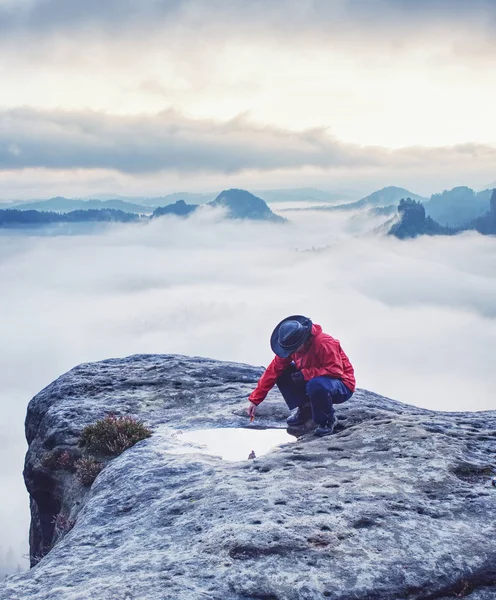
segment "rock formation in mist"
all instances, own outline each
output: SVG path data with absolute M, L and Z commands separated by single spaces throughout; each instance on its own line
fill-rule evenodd
M 409 198 L 402 200 L 398 207 L 398 214 L 396 220 L 387 223 L 385 227 L 389 227 L 388 233 L 401 239 L 416 237 L 422 235 L 452 235 L 466 231 L 470 231 L 474 230 L 484 235 L 496 235 L 496 189 L 494 189 L 490 198 L 489 209 L 484 215 L 462 226 L 456 227 L 444 227 L 425 214 L 426 212 L 424 205 Z
M 426 218 L 430 218 L 441 226 L 446 228 L 443 234 L 456 232 L 474 228 L 474 221 L 487 213 L 492 190 L 488 189 L 477 193 L 472 189 L 465 186 L 461 186 L 435 194 L 427 198 L 414 194 L 403 188 L 390 186 L 372 193 L 357 201 L 345 204 L 318 206 L 298 209 L 304 211 L 312 210 L 335 211 L 352 211 L 368 209 L 371 216 L 378 216 L 391 214 L 395 211 L 400 200 L 408 198 L 423 203 Z M 432 233 L 436 228 L 429 224 L 423 223 L 420 228 L 425 233 Z
M 485 190 L 477 193 L 472 189 L 465 186 L 461 186 L 431 196 L 430 200 L 424 203 L 426 214 L 442 225 L 458 228 L 464 228 L 477 218 L 482 216 L 488 211 L 491 194 L 491 190 Z
M 27 573 L 11 576 L 0 584 L 0 600 L 219 600 L 310 600 L 325 598 L 336 600 L 448 600 L 469 595 L 470 600 L 493 600 L 496 596 L 496 552 L 495 535 L 496 489 L 490 484 L 495 458 L 496 413 L 441 413 L 415 408 L 360 389 L 350 401 L 337 407 L 339 422 L 335 435 L 319 439 L 310 434 L 256 459 L 231 464 L 211 455 L 169 452 L 178 448 L 177 430 L 247 426 L 246 399 L 263 370 L 247 365 L 173 355 L 141 355 L 78 366 L 49 385 L 29 402 L 25 431 L 29 445 L 24 473 L 31 500 L 31 554 L 36 565 Z M 66 457 L 80 454 L 79 437 L 84 427 L 110 413 L 133 416 L 145 421 L 154 433 L 106 464 L 90 488 L 83 485 L 66 465 Z M 257 426 L 284 427 L 288 411 L 278 391 L 272 391 L 257 413 Z
M 490 199 L 490 206 L 489 210 L 485 215 L 474 220 L 470 227 L 485 235 L 496 235 L 496 188 L 492 190 L 492 195 Z
M 389 234 L 402 239 L 416 237 L 420 235 L 446 235 L 453 232 L 443 227 L 426 215 L 425 209 L 421 202 L 407 198 L 401 200 L 398 207 L 398 220 L 390 227 Z

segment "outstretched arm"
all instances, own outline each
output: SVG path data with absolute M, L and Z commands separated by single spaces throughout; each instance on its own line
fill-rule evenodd
M 288 367 L 291 363 L 291 358 L 286 358 L 286 359 L 275 356 L 274 358 L 260 378 L 256 388 L 249 397 L 250 402 L 256 405 L 261 403 L 275 384 L 278 378 Z

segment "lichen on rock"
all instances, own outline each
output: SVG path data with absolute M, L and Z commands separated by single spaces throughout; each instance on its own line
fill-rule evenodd
M 177 445 L 176 429 L 246 426 L 245 402 L 262 370 L 246 365 L 173 355 L 141 355 L 78 366 L 55 381 L 31 400 L 25 425 L 29 445 L 24 475 L 31 500 L 31 555 L 38 558 L 50 550 L 30 572 L 10 577 L 0 584 L 0 600 L 151 600 L 218 600 L 313 600 L 321 597 L 336 600 L 440 600 L 468 596 L 473 600 L 496 598 L 496 488 L 491 486 L 495 457 L 496 411 L 477 413 L 443 413 L 426 411 L 360 389 L 349 402 L 337 407 L 339 422 L 335 435 L 320 439 L 310 434 L 254 460 L 230 463 L 209 455 L 168 452 Z M 79 437 L 84 427 L 109 414 L 138 418 L 152 428 L 154 434 L 110 460 L 89 489 L 79 482 L 73 469 L 49 468 L 42 460 L 49 451 L 57 458 L 65 452 L 77 458 Z M 288 412 L 278 392 L 273 391 L 257 412 L 257 423 L 270 427 L 283 427 Z M 60 524 L 70 523 L 62 537 Z

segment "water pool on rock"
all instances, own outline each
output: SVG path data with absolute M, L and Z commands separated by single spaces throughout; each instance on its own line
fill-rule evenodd
M 297 438 L 288 434 L 285 428 L 254 428 L 219 428 L 177 432 L 176 437 L 181 445 L 170 450 L 174 453 L 203 453 L 218 456 L 227 461 L 240 461 L 249 459 L 251 451 L 256 455 L 250 458 L 260 457 L 283 444 L 294 442 Z

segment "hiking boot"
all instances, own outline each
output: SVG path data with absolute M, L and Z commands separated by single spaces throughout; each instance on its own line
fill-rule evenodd
M 335 427 L 338 423 L 338 419 L 334 416 L 333 422 L 327 421 L 319 425 L 314 431 L 314 435 L 321 437 L 329 435 L 333 433 Z
M 295 413 L 291 415 L 287 418 L 287 424 L 291 427 L 299 426 L 304 424 L 310 419 L 312 415 L 311 408 L 310 404 L 306 404 L 297 408 Z

